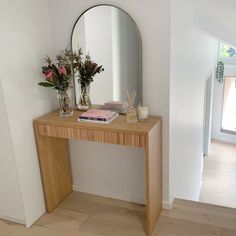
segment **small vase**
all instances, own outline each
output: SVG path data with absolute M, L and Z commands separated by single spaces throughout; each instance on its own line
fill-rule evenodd
M 80 90 L 80 94 L 79 103 L 77 105 L 78 109 L 81 110 L 89 110 L 91 107 L 90 90 L 90 85 L 87 85 L 83 86 L 80 84 L 79 83 Z
M 60 116 L 63 117 L 68 117 L 72 115 L 73 114 L 72 103 L 71 94 L 71 90 L 69 87 L 68 89 L 61 91 L 62 90 L 57 90 L 57 96 L 60 108 Z
M 138 121 L 137 117 L 137 113 L 135 108 L 133 106 L 129 106 L 126 114 L 126 122 L 129 123 L 136 123 Z

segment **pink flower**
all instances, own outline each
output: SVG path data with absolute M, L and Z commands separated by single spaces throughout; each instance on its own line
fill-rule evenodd
M 60 75 L 67 75 L 67 72 L 65 67 L 64 66 L 60 66 L 58 70 Z
M 52 80 L 53 75 L 53 71 L 50 69 L 48 70 L 43 73 L 47 80 Z

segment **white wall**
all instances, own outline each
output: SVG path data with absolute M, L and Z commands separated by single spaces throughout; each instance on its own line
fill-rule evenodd
M 173 161 L 173 168 L 174 180 L 173 185 L 175 189 L 175 197 L 194 200 L 198 200 L 201 182 L 203 130 L 203 114 L 204 102 L 205 80 L 214 67 L 217 53 L 217 42 L 206 35 L 205 33 L 194 26 L 194 7 L 186 0 L 180 0 L 178 1 L 172 1 L 171 22 L 171 69 L 170 92 L 170 157 Z
M 74 189 L 79 191 L 91 193 L 95 193 L 99 195 L 110 197 L 141 203 L 145 203 L 146 198 L 145 195 L 146 191 L 145 184 L 144 153 L 143 149 L 122 147 L 118 145 L 103 144 L 97 143 L 72 141 L 70 147 L 71 147 L 72 159 L 72 168 Z M 91 148 L 93 148 L 94 152 L 91 152 Z
M 191 3 L 195 8 L 195 12 L 194 21 L 195 25 L 204 30 L 210 34 L 217 39 L 232 45 L 236 46 L 236 38 L 235 23 L 236 17 L 235 13 L 236 5 L 236 1 L 232 0 L 227 0 L 221 1 L 223 0 L 192 0 Z
M 201 28 L 207 32 L 213 37 L 221 41 L 231 45 L 236 46 L 236 34 L 235 27 L 236 15 L 234 14 L 236 7 L 236 2 L 233 0 L 227 0 L 223 1 L 219 0 L 200 0 L 196 1 L 193 1 L 195 8 L 195 15 L 194 22 L 197 26 Z M 221 118 L 222 112 L 223 90 L 223 84 L 215 82 L 214 87 L 213 111 L 212 128 L 212 138 L 228 142 L 236 143 L 236 139 L 235 135 L 226 134 L 221 132 Z M 236 76 L 236 70 L 234 66 L 229 66 L 225 66 L 225 76 Z
M 62 0 L 50 0 L 50 7 L 55 51 L 62 49 L 69 43 L 71 31 L 74 23 L 81 13 L 85 10 L 94 5 L 103 3 L 113 4 L 127 11 L 136 22 L 141 33 L 143 50 L 143 103 L 149 105 L 151 114 L 156 115 L 163 116 L 163 201 L 168 204 L 173 200 L 173 193 L 170 193 L 169 184 L 169 147 L 168 143 L 169 127 L 169 82 L 170 40 L 170 0 L 150 0 L 148 3 L 141 0 L 133 0 L 126 2 L 119 0 L 109 0 L 105 1 L 95 0 L 88 1 L 78 0 L 72 0 L 68 1 Z M 97 156 L 103 156 L 105 160 L 101 164 L 97 162 L 97 168 L 101 169 L 104 162 L 109 166 L 111 170 L 116 170 L 116 165 L 117 161 L 111 161 L 110 157 L 114 155 L 120 158 L 124 156 L 123 150 L 115 147 L 108 149 L 105 145 L 97 146 L 97 144 L 89 144 L 72 142 L 71 147 L 72 165 L 76 168 L 78 172 L 84 172 L 92 174 L 90 170 L 90 165 Z M 125 191 L 121 193 L 127 197 L 131 196 L 140 191 L 139 187 L 133 189 L 128 186 L 135 185 L 135 179 L 144 179 L 144 174 L 140 172 L 140 177 L 137 172 L 132 170 L 134 164 L 132 159 L 137 158 L 134 166 L 138 169 L 144 168 L 141 158 L 143 158 L 143 153 L 140 149 L 136 151 L 125 148 L 125 155 L 127 159 L 126 168 L 123 173 L 123 178 L 127 180 L 123 183 Z M 95 185 L 104 189 L 108 192 L 115 190 L 110 188 L 110 183 L 105 186 L 100 186 L 101 177 L 97 175 L 92 184 L 85 187 L 91 188 Z M 114 172 L 105 174 L 107 179 L 115 178 L 120 181 L 112 183 L 115 186 L 121 184 L 122 178 L 119 180 L 120 173 Z M 74 174 L 74 182 L 77 182 L 75 171 Z M 140 199 L 145 198 L 141 192 Z M 86 157 L 85 151 L 81 151 L 82 148 L 86 149 Z M 96 189 L 93 190 L 96 194 Z M 79 162 L 84 164 L 78 164 Z M 118 188 L 116 191 L 120 191 Z
M 208 77 L 205 82 L 205 92 L 204 101 L 203 126 L 203 154 L 204 156 L 209 154 L 210 150 L 211 142 L 212 136 L 211 138 L 212 122 L 212 116 L 213 104 L 213 100 L 214 80 L 214 71 L 212 71 L 208 76 Z
M 37 84 L 41 79 L 41 65 L 46 54 L 50 54 L 52 45 L 51 42 L 51 34 L 48 4 L 46 0 L 38 1 L 24 0 L 20 1 L 14 0 L 2 0 L 0 11 L 0 27 L 1 31 L 0 44 L 0 71 L 2 83 L 2 89 L 4 96 L 1 106 L 6 109 L 4 113 L 3 120 L 4 129 L 2 135 L 8 139 L 9 145 L 1 159 L 0 166 L 5 168 L 8 172 L 9 177 L 0 178 L 1 186 L 8 185 L 9 189 L 4 192 L 5 196 L 0 196 L 0 215 L 3 214 L 8 217 L 17 218 L 17 220 L 24 221 L 29 227 L 45 210 L 44 201 L 37 155 L 33 127 L 32 123 L 33 119 L 51 110 L 48 92 L 45 88 L 40 88 Z M 3 150 L 1 145 L 1 156 Z M 14 207 L 16 203 L 20 206 Z M 10 160 L 5 161 L 6 157 Z M 13 193 L 15 201 L 13 201 Z M 22 214 L 22 206 L 24 211 Z
M 15 159 L 14 154 L 8 121 L 7 113 L 5 105 L 1 82 L 1 77 L 0 80 L 0 108 L 1 112 L 0 121 L 0 149 L 1 153 L 0 158 L 0 201 L 0 219 L 6 219 L 16 221 L 20 223 L 24 223 L 25 219 L 22 200 L 20 190 Z

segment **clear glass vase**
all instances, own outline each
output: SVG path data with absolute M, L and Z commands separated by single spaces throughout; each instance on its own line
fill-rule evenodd
M 91 107 L 90 90 L 90 85 L 86 85 L 82 86 L 81 83 L 79 87 L 80 89 L 80 96 L 79 101 L 77 105 L 78 109 L 81 110 L 89 110 Z
M 60 110 L 60 116 L 63 117 L 68 117 L 72 115 L 73 113 L 72 105 L 71 92 L 71 88 L 68 88 L 68 89 L 61 91 L 62 90 L 57 90 L 57 96 L 59 104 Z

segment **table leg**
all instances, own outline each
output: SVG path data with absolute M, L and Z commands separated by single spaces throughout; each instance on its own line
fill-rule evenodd
M 42 179 L 45 200 L 47 212 L 50 212 L 69 195 L 72 191 L 72 181 L 71 166 L 69 154 L 69 149 L 68 140 L 61 138 L 56 138 L 44 136 L 39 135 L 37 128 L 37 125 L 35 125 L 35 133 L 37 145 L 38 155 L 39 160 Z
M 147 236 L 151 236 L 161 212 L 162 206 L 162 159 L 161 138 L 162 140 L 161 131 L 161 122 L 157 123 L 150 132 L 149 132 L 146 149 L 146 195 L 147 217 Z

